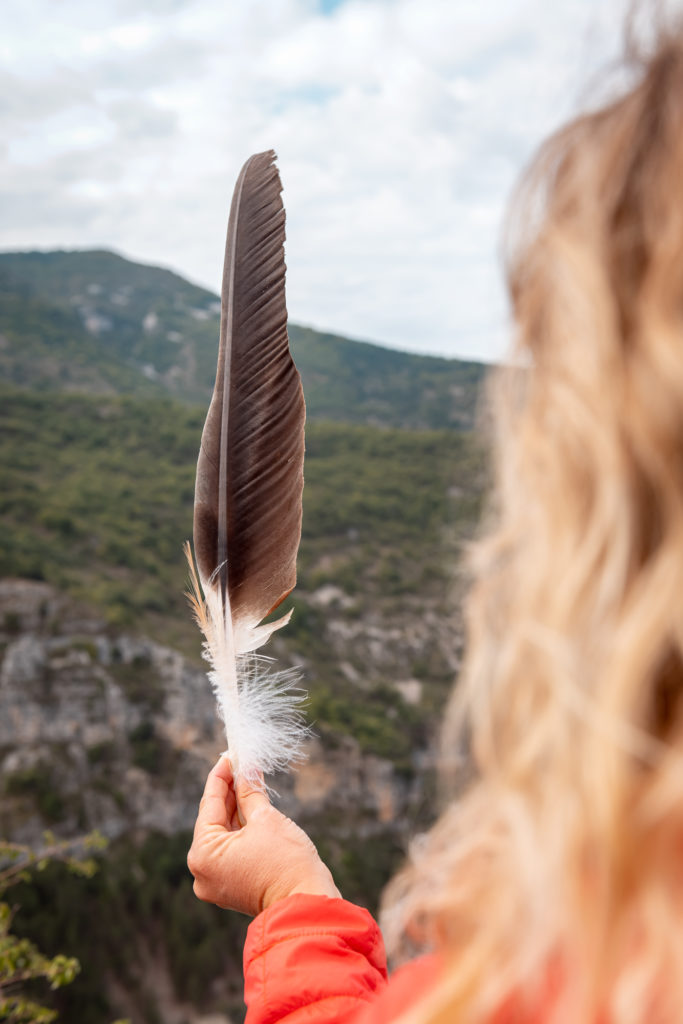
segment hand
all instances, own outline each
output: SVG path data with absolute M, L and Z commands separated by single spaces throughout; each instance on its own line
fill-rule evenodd
M 266 794 L 240 779 L 235 787 L 230 760 L 223 756 L 209 774 L 199 809 L 192 845 L 188 855 L 188 867 L 195 879 L 194 891 L 198 899 L 254 916 L 275 902 L 295 892 L 340 897 L 329 870 L 320 858 L 313 843 L 303 830 L 272 806 Z

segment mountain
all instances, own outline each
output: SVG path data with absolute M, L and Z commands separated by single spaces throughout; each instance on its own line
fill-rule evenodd
M 107 251 L 0 253 L 0 376 L 21 386 L 125 394 L 164 394 L 189 402 L 206 403 L 211 393 L 215 369 L 220 309 L 219 297 L 167 270 L 135 263 Z M 485 365 L 409 354 L 289 324 L 291 348 L 302 377 L 309 418 L 413 429 L 472 428 Z
M 182 544 L 191 532 L 196 457 L 215 363 L 218 317 L 217 298 L 170 273 L 103 252 L 0 254 L 0 814 L 0 837 L 41 846 L 45 828 L 66 839 L 97 827 L 111 842 L 93 879 L 74 878 L 58 863 L 37 874 L 32 884 L 12 890 L 14 932 L 35 940 L 46 952 L 79 956 L 83 970 L 74 983 L 48 997 L 66 1023 L 105 1024 L 123 1016 L 136 1024 L 235 1024 L 242 1019 L 240 964 L 244 922 L 195 900 L 185 862 L 195 811 L 207 769 L 225 742 L 200 657 L 200 637 L 186 605 Z M 459 554 L 475 528 L 488 477 L 481 439 L 472 427 L 482 366 L 408 355 L 290 325 L 308 405 L 303 526 L 296 588 L 283 609 L 293 608 L 292 620 L 265 649 L 282 668 L 299 667 L 313 731 L 307 763 L 274 781 L 280 805 L 311 833 L 345 895 L 372 908 L 412 835 L 428 826 L 435 814 L 435 737 L 461 658 L 463 639 Z

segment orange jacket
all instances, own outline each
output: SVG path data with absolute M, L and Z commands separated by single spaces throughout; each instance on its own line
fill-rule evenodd
M 248 1010 L 245 1024 L 352 1024 L 390 1024 L 428 989 L 438 974 L 437 958 L 425 957 L 398 970 L 387 984 L 386 957 L 382 937 L 376 922 L 366 910 L 345 901 L 322 896 L 294 895 L 276 903 L 256 918 L 249 927 L 244 953 L 245 995 Z

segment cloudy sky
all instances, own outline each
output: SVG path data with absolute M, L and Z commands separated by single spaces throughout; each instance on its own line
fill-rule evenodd
M 0 249 L 110 247 L 133 259 L 167 266 L 217 291 L 227 215 L 234 179 L 248 154 L 272 147 L 278 152 L 288 218 L 288 307 L 293 321 L 420 352 L 490 359 L 504 351 L 506 310 L 498 261 L 500 219 L 512 184 L 540 138 L 591 96 L 586 83 L 615 51 L 623 0 L 15 0 L 3 0 L 0 42 Z

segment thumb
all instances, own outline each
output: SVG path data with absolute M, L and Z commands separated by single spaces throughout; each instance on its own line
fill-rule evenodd
M 238 806 L 245 823 L 249 821 L 253 814 L 260 808 L 272 806 L 264 788 L 262 777 L 255 779 L 240 777 L 235 784 Z

